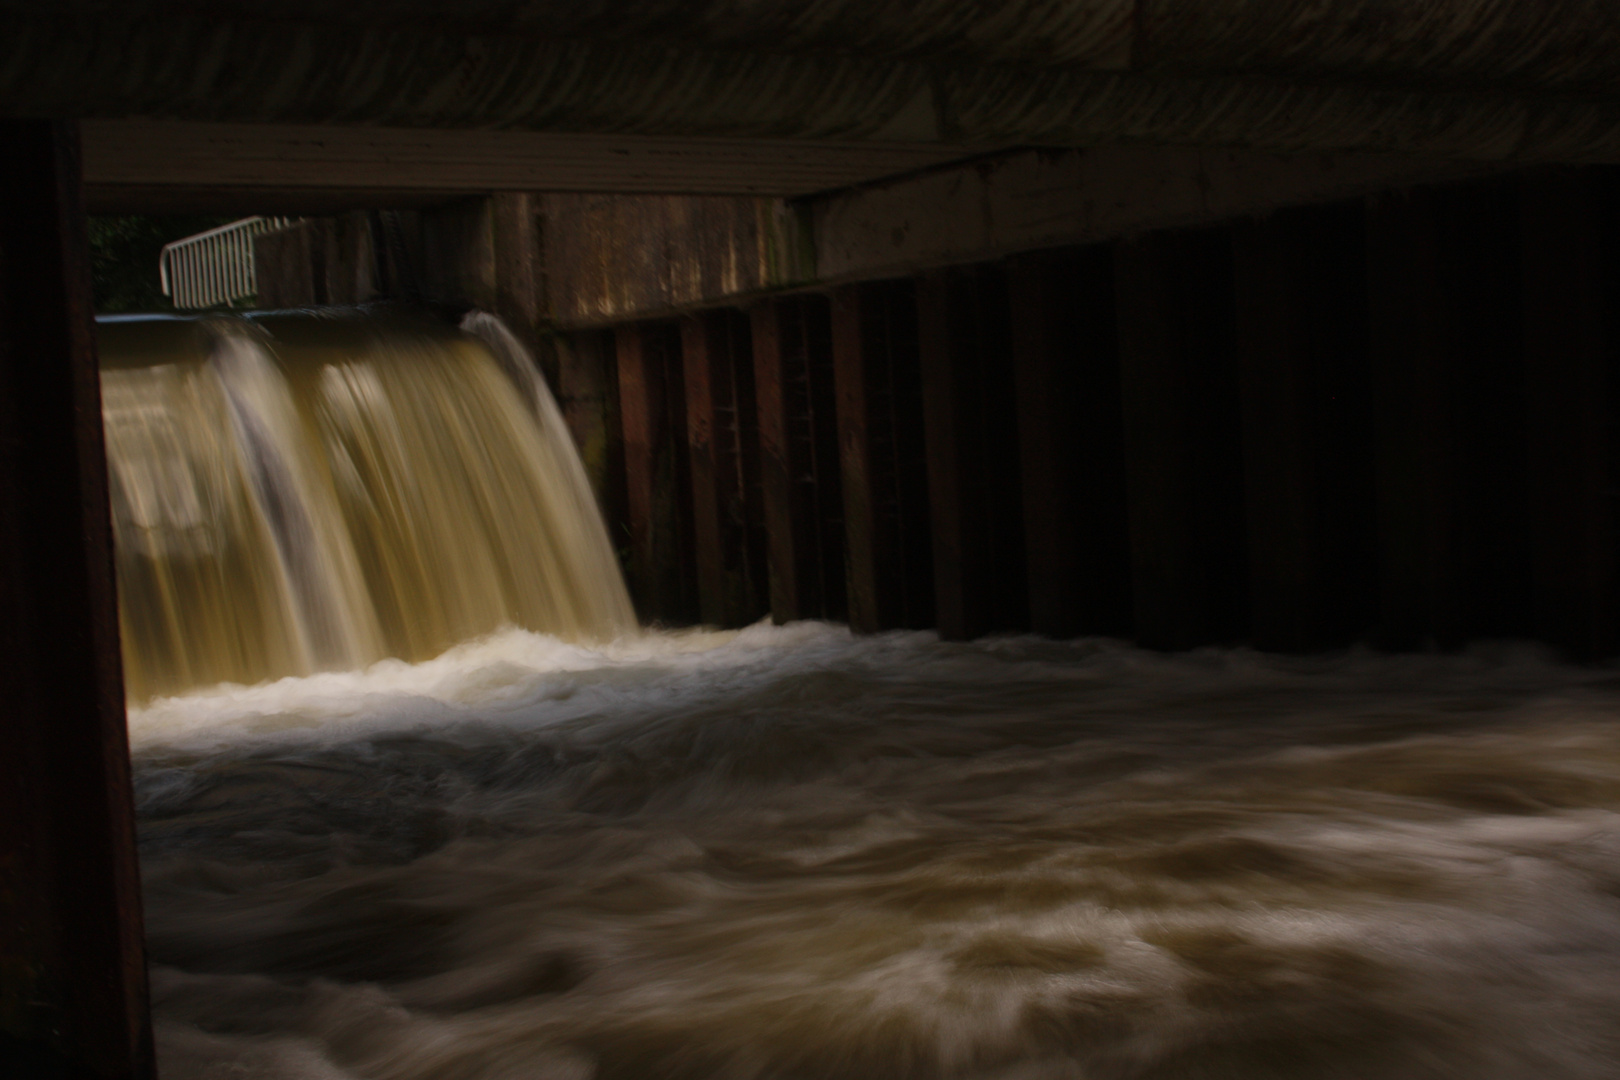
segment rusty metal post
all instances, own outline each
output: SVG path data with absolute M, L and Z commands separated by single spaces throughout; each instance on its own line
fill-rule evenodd
M 1151 234 L 1116 246 L 1116 281 L 1123 396 L 1134 627 L 1138 641 L 1151 647 L 1177 649 L 1240 639 L 1247 627 L 1241 454 L 1229 235 L 1224 231 Z
M 1363 219 L 1359 203 L 1285 210 L 1234 228 L 1234 274 L 1241 387 L 1251 640 L 1262 649 L 1299 652 L 1346 644 L 1370 629 L 1377 611 L 1368 599 L 1376 593 L 1370 390 L 1366 369 L 1366 314 Z
M 1130 632 L 1129 553 L 1124 474 L 1122 422 L 1112 256 L 1106 245 L 1021 255 L 1008 263 L 1010 293 L 1031 627 L 1035 632 L 1058 638 L 1092 634 L 1124 636 Z
M 758 457 L 749 322 L 741 313 L 729 309 L 685 316 L 681 321 L 683 363 L 686 385 L 687 432 L 691 463 L 695 550 L 701 619 L 708 624 L 729 627 L 746 626 L 764 614 L 757 587 L 763 577 L 763 567 L 756 564 L 749 509 L 748 457 Z
M 615 335 L 625 459 L 626 503 L 631 555 L 631 589 L 643 618 L 669 625 L 685 625 L 697 620 L 695 575 L 692 569 L 690 486 L 679 332 L 672 324 L 651 323 L 618 328 Z
M 777 623 L 806 618 L 846 618 L 843 509 L 833 385 L 830 310 L 825 297 L 803 296 L 764 301 L 751 310 L 758 417 L 763 513 L 767 539 L 771 614 Z
M 924 273 L 917 283 L 918 334 L 923 386 L 938 628 L 947 639 L 968 639 L 993 631 L 1027 629 L 1029 616 L 1018 462 L 1018 440 L 1006 279 L 997 267 L 979 266 Z
M 1612 412 L 1614 400 L 1608 307 L 1613 303 L 1605 284 L 1604 243 L 1614 244 L 1614 182 L 1591 169 L 1569 169 L 1532 174 L 1522 187 L 1523 280 L 1525 311 L 1533 624 L 1536 635 L 1584 659 L 1611 655 L 1616 647 L 1615 545 Z
M 75 131 L 70 125 L 36 121 L 0 121 L 0 701 L 5 702 L 0 724 L 0 1060 L 22 1074 L 145 1080 L 154 1076 L 99 393 Z
M 859 632 L 933 625 L 933 589 L 920 378 L 918 370 L 915 297 L 909 281 L 888 281 L 845 286 L 832 295 L 832 338 L 848 564 L 849 622 Z

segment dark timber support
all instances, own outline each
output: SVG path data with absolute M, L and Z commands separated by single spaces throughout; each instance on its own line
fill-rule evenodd
M 909 281 L 868 283 L 843 287 L 832 295 L 832 338 L 848 564 L 849 624 L 862 633 L 900 627 L 931 628 L 934 616 L 932 561 L 914 291 Z
M 1128 635 L 1131 628 L 1128 533 L 1112 250 L 1100 245 L 1019 256 L 1008 264 L 1031 628 L 1047 636 Z
M 844 528 L 832 371 L 830 311 L 826 297 L 802 296 L 762 302 L 751 310 L 758 413 L 762 499 L 767 540 L 771 614 L 777 623 L 806 618 L 845 619 Z
M 1377 405 L 1377 450 L 1380 552 L 1381 643 L 1398 648 L 1457 643 L 1461 635 L 1459 587 L 1449 555 L 1453 529 L 1454 451 L 1452 405 L 1448 392 L 1456 351 L 1441 279 L 1440 233 L 1432 191 L 1396 193 L 1370 200 L 1368 221 L 1369 335 Z
M 671 323 L 647 323 L 618 328 L 615 336 L 624 443 L 627 517 L 630 542 L 630 585 L 643 619 L 674 625 L 694 623 L 698 618 L 693 552 L 686 426 L 679 330 Z
M 754 527 L 764 516 L 753 512 L 759 500 L 757 419 L 749 319 L 738 311 L 727 309 L 686 316 L 681 321 L 683 366 L 686 383 L 688 444 L 690 448 L 695 547 L 701 618 L 708 624 L 729 627 L 747 626 L 766 613 L 762 596 L 765 577 L 763 529 Z
M 625 481 L 624 432 L 619 409 L 619 394 L 613 334 L 606 331 L 589 331 L 572 335 L 556 345 L 558 368 L 556 387 L 557 400 L 582 461 L 615 550 L 626 549 L 629 544 Z
M 1028 629 L 1028 602 L 1018 466 L 1018 439 L 1010 350 L 1010 319 L 1005 275 L 998 267 L 978 266 L 926 273 L 917 284 L 918 329 L 928 456 L 937 622 L 942 637 L 964 640 L 994 631 Z
M 5 715 L 0 721 L 0 1062 L 8 1075 L 146 1079 L 154 1076 L 121 673 L 97 365 L 92 337 L 89 278 L 82 231 L 76 134 L 69 125 L 0 120 L 0 695 Z
M 1613 242 L 1613 210 L 1606 205 L 1617 192 L 1597 171 L 1569 169 L 1533 174 L 1522 186 L 1523 259 L 1531 542 L 1532 617 L 1536 635 L 1584 659 L 1611 654 L 1616 645 L 1615 546 L 1612 416 L 1615 402 L 1609 350 L 1609 273 L 1604 261 L 1604 241 Z
M 1376 588 L 1370 385 L 1366 371 L 1366 327 L 1363 219 L 1359 203 L 1283 211 L 1234 229 L 1234 276 L 1241 383 L 1251 642 L 1261 649 L 1297 652 L 1347 644 L 1371 629 L 1377 606 L 1369 601 Z
M 1526 519 L 1523 356 L 1517 206 L 1511 185 L 1479 185 L 1461 189 L 1421 189 L 1371 199 L 1368 212 L 1369 341 L 1376 413 L 1381 643 L 1392 648 L 1456 647 L 1470 638 L 1528 634 L 1528 524 Z
M 1243 505 L 1237 370 L 1234 354 L 1231 249 L 1227 231 L 1156 233 L 1116 246 L 1116 277 L 1124 416 L 1134 619 L 1137 639 L 1148 647 L 1177 649 L 1241 639 L 1246 627 Z
M 535 358 L 550 386 L 558 386 L 559 359 L 541 338 L 540 330 L 547 314 L 544 308 L 546 295 L 537 197 L 524 193 L 501 193 L 490 197 L 489 205 L 494 285 L 494 309 Z

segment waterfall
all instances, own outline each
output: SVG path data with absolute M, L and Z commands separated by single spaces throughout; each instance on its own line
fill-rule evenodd
M 348 313 L 274 313 L 254 318 L 104 319 L 98 327 L 126 684 L 131 702 L 222 682 L 251 684 L 284 676 L 358 668 L 384 658 L 426 660 L 458 642 L 510 625 L 581 641 L 604 641 L 634 630 L 634 617 L 604 526 L 555 402 L 522 346 L 490 315 L 469 317 L 466 330 Z

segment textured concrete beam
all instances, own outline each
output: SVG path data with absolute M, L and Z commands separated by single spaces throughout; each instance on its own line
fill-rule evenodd
M 577 133 L 920 142 L 961 146 L 1153 143 L 1272 149 L 1403 152 L 1487 160 L 1620 161 L 1619 12 L 1591 0 L 1404 0 L 1363 0 L 1301 13 L 1296 5 L 1220 0 L 1211 12 L 1171 0 L 1141 0 L 1130 9 L 1130 37 L 1118 40 L 1112 8 L 1062 3 L 920 5 L 897 30 L 864 37 L 847 3 L 831 5 L 846 21 L 799 35 L 822 11 L 783 1 L 753 7 L 791 25 L 777 37 L 715 37 L 703 8 L 617 35 L 466 30 L 478 20 L 404 19 L 361 4 L 378 21 L 338 25 L 333 17 L 233 22 L 236 6 L 186 5 L 184 17 L 39 15 L 0 11 L 0 115 L 527 129 Z M 864 26 L 901 18 L 887 3 Z M 490 26 L 515 10 L 488 7 Z
M 0 0 L 0 16 L 59 26 L 58 35 L 105 36 L 107 26 L 175 26 L 186 18 L 223 30 L 236 26 L 304 27 L 354 38 L 356 32 L 413 30 L 450 38 L 494 37 L 523 40 L 658 44 L 667 48 L 854 56 L 956 64 L 1006 63 L 1029 67 L 1208 75 L 1247 72 L 1273 78 L 1475 88 L 1491 82 L 1526 87 L 1614 88 L 1620 78 L 1620 10 L 1609 0 L 1344 0 L 1306 5 L 1295 0 L 749 0 L 460 0 L 451 6 L 439 0 L 277 0 L 272 23 L 261 0 L 56 0 L 46 21 L 36 0 Z

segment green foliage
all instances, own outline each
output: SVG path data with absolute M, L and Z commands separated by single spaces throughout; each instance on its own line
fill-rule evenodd
M 167 243 L 231 222 L 234 218 L 191 216 L 126 216 L 89 217 L 88 226 L 95 308 L 98 313 L 165 312 L 174 310 L 171 301 L 161 293 L 158 263 L 161 250 Z

